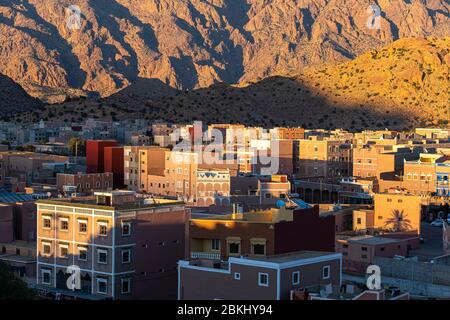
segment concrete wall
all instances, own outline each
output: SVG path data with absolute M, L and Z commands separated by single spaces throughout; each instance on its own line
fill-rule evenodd
M 375 257 L 374 262 L 377 265 L 381 267 L 382 276 L 390 277 L 433 284 L 450 286 L 450 266 L 432 264 L 428 263 L 409 261 L 402 261 L 385 258 Z

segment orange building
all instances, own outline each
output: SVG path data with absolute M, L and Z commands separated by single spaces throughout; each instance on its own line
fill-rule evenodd
M 271 132 L 275 135 L 277 139 L 286 139 L 290 140 L 305 139 L 305 129 L 303 128 L 294 128 L 280 127 L 276 127 L 271 130 Z
M 313 136 L 308 139 L 299 140 L 299 146 L 298 159 L 295 159 L 295 164 L 294 168 L 296 175 L 300 178 L 323 178 L 329 181 L 335 181 L 339 180 L 343 177 L 347 177 L 352 175 L 352 149 L 350 145 L 341 140 L 325 139 L 322 137 Z
M 374 198 L 374 228 L 394 230 L 395 231 L 409 231 L 416 230 L 419 235 L 420 233 L 421 209 L 421 201 L 420 197 L 408 193 L 400 192 L 396 190 L 392 190 L 389 192 L 376 194 Z

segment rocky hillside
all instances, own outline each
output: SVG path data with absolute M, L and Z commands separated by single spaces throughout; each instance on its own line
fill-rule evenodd
M 9 115 L 18 110 L 25 111 L 25 112 L 33 110 L 37 111 L 39 109 L 45 106 L 38 100 L 30 96 L 17 84 L 8 77 L 0 74 L 0 119 L 5 120 L 9 119 Z
M 267 127 L 279 125 L 302 126 L 308 128 L 345 128 L 350 129 L 383 128 L 407 129 L 413 126 L 448 125 L 450 118 L 449 72 L 450 66 L 450 37 L 442 39 L 433 38 L 423 39 L 403 39 L 379 50 L 372 50 L 351 61 L 342 64 L 307 68 L 303 73 L 287 77 L 270 77 L 260 81 L 238 85 L 215 84 L 207 88 L 179 91 L 155 79 L 140 79 L 134 84 L 108 98 L 96 99 L 80 99 L 47 107 L 44 113 L 33 112 L 19 115 L 20 121 L 37 121 L 42 118 L 48 121 L 80 122 L 89 117 L 111 120 L 142 118 L 155 120 L 159 119 L 176 122 L 188 122 L 200 120 L 210 123 L 236 122 Z
M 376 0 L 381 9 L 380 29 L 368 28 L 367 23 L 373 16 L 368 9 L 373 0 L 88 0 L 0 0 L 0 71 L 22 85 L 29 94 L 50 102 L 61 101 L 66 97 L 90 93 L 108 96 L 141 79 L 157 78 L 163 83 L 178 89 L 204 88 L 218 82 L 235 83 L 255 81 L 270 76 L 295 74 L 305 66 L 321 65 L 325 62 L 342 62 L 354 58 L 361 53 L 380 48 L 399 38 L 449 35 L 449 2 L 445 0 Z M 66 10 L 69 5 L 78 5 L 81 11 L 81 29 L 75 30 L 66 26 L 69 15 Z

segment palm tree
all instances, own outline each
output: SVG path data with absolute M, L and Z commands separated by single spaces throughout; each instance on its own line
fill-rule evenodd
M 399 232 L 408 231 L 412 229 L 411 222 L 408 218 L 406 220 L 407 214 L 405 214 L 403 210 L 399 211 L 401 210 L 394 209 L 392 212 L 391 217 L 387 219 L 385 223 L 385 227 L 389 227 L 389 226 L 393 225 L 393 229 L 397 232 Z

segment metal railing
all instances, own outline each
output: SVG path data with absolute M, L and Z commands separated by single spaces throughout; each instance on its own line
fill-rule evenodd
M 220 260 L 220 254 L 218 251 L 217 253 L 213 252 L 191 252 L 191 258 L 194 259 L 203 259 L 216 260 Z

